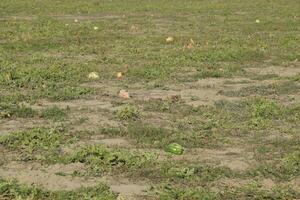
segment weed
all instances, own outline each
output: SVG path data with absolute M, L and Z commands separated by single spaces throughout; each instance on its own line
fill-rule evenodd
M 185 200 L 195 200 L 199 199 L 208 200 L 215 200 L 219 199 L 217 193 L 207 190 L 209 189 L 201 188 L 197 189 L 187 188 L 180 188 L 173 187 L 165 184 L 161 186 L 157 188 L 156 187 L 154 191 L 159 197 L 159 199 L 166 200 L 180 199 Z
M 10 118 L 14 117 L 25 118 L 31 118 L 35 116 L 36 112 L 30 107 L 23 105 L 14 104 L 10 103 L 0 103 L 0 118 Z
M 62 109 L 56 106 L 52 107 L 46 109 L 42 112 L 41 117 L 48 119 L 55 120 L 53 121 L 58 121 L 63 119 L 68 116 L 67 115 L 67 114 L 64 109 Z
M 53 161 L 57 160 L 60 152 L 60 148 L 62 144 L 67 143 L 65 135 L 60 131 L 55 129 L 35 128 L 30 130 L 26 131 L 17 132 L 6 135 L 0 137 L 0 144 L 7 148 L 11 150 L 15 150 L 21 152 L 21 159 L 27 160 L 28 159 L 34 159 L 46 161 L 49 160 Z
M 267 121 L 269 120 L 278 118 L 281 112 L 281 108 L 280 107 L 276 102 L 267 100 L 265 99 L 256 99 L 250 104 L 249 105 L 249 113 L 251 118 L 250 123 L 254 126 L 264 126 Z
M 79 162 L 84 163 L 90 166 L 91 173 L 95 175 L 102 175 L 102 174 L 114 172 L 114 173 L 140 169 L 148 165 L 152 165 L 155 160 L 156 156 L 151 154 L 141 154 L 134 153 L 124 150 L 111 150 L 103 146 L 98 145 L 96 146 L 86 146 L 67 158 L 68 162 Z
M 0 197 L 3 199 L 22 199 L 45 200 L 73 200 L 82 199 L 86 200 L 90 199 L 109 200 L 116 200 L 116 195 L 112 193 L 106 185 L 102 184 L 95 187 L 86 188 L 82 188 L 78 190 L 74 191 L 61 191 L 53 192 L 45 191 L 35 186 L 27 186 L 19 184 L 15 181 L 7 181 L 0 178 Z
M 138 118 L 139 116 L 139 112 L 137 108 L 137 107 L 130 105 L 126 105 L 122 107 L 117 111 L 117 113 L 116 114 L 119 119 L 124 120 L 134 120 Z

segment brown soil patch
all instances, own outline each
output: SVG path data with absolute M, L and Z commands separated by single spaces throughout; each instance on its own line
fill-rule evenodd
M 77 163 L 66 165 L 62 165 L 58 164 L 50 166 L 43 166 L 37 163 L 23 163 L 13 162 L 8 165 L 6 165 L 0 168 L 0 176 L 6 179 L 16 179 L 21 183 L 30 185 L 34 184 L 43 188 L 51 191 L 68 190 L 74 190 L 78 189 L 82 187 L 87 187 L 94 186 L 100 183 L 102 179 L 75 177 L 68 175 L 76 171 L 84 171 L 85 167 L 81 164 Z M 65 173 L 65 176 L 61 176 L 56 173 Z
M 89 112 L 80 111 L 72 113 L 70 118 L 72 122 L 72 131 L 84 131 L 88 130 L 89 131 L 93 131 L 98 132 L 100 127 L 107 127 L 105 126 L 111 127 L 115 127 L 119 126 L 119 123 L 109 118 L 108 114 L 103 113 L 99 112 Z M 81 119 L 85 120 L 82 122 L 80 122 Z
M 109 178 L 107 179 L 106 180 L 107 184 L 109 185 L 112 191 L 118 194 L 118 199 L 124 199 L 128 200 L 141 199 L 140 197 L 144 195 L 146 195 L 147 190 L 150 188 L 146 183 L 142 182 L 132 182 L 131 180 L 124 178 L 117 178 L 119 179 L 113 178 Z
M 89 62 L 97 59 L 97 55 L 93 54 L 87 54 L 75 55 L 71 55 L 65 52 L 49 51 L 45 52 L 41 52 L 40 55 L 47 58 L 52 58 L 63 59 L 67 61 L 74 62 L 79 62 L 77 61 L 85 62 Z
M 216 150 L 200 148 L 196 148 L 198 149 L 192 149 L 188 151 L 182 155 L 172 156 L 172 155 L 162 151 L 157 152 L 159 155 L 159 160 L 177 160 L 191 162 L 202 162 L 218 164 L 229 168 L 232 170 L 237 171 L 243 171 L 247 170 L 250 166 L 250 162 L 252 163 L 254 162 L 253 157 L 253 153 L 249 152 L 248 153 L 245 149 L 239 148 L 228 148 L 221 150 Z
M 148 187 L 144 185 L 132 184 L 119 184 L 117 185 L 112 185 L 110 186 L 112 191 L 123 195 L 136 194 L 134 195 L 138 194 L 142 194 L 146 191 Z
M 3 121 L 1 122 L 0 120 L 0 136 L 2 135 L 6 135 L 10 133 L 10 132 L 26 130 L 27 129 L 35 127 L 38 125 L 44 126 L 45 124 L 46 126 L 45 121 L 36 119 L 12 119 L 14 120 Z
M 106 139 L 98 140 L 95 141 L 101 144 L 103 144 L 109 147 L 125 147 L 127 148 L 132 145 L 130 143 L 128 140 L 121 138 L 110 138 Z
M 68 145 L 70 146 L 65 146 L 62 148 L 62 152 L 66 154 L 69 154 L 75 151 L 75 150 L 84 146 L 91 145 L 104 145 L 108 147 L 117 148 L 115 147 L 124 148 L 129 148 L 133 147 L 133 146 L 130 140 L 123 138 L 105 138 L 105 136 L 103 135 L 95 135 L 90 138 L 91 139 L 86 140 L 82 140 L 74 144 Z
M 242 78 L 236 77 L 231 79 L 223 78 L 212 78 L 202 79 L 195 82 L 190 83 L 174 84 L 165 86 L 170 90 L 155 89 L 149 90 L 134 88 L 136 89 L 129 89 L 132 99 L 136 99 L 140 100 L 145 101 L 152 99 L 167 100 L 174 96 L 178 96 L 187 104 L 192 106 L 209 105 L 214 105 L 214 103 L 221 100 L 231 101 L 238 101 L 242 99 L 241 97 L 230 97 L 222 94 L 220 91 L 226 92 L 227 91 L 237 91 L 243 88 L 251 86 L 255 86 L 268 85 L 277 81 L 272 80 L 256 81 L 246 78 Z
M 0 21 L 7 21 L 16 20 L 21 21 L 26 20 L 24 21 L 29 21 L 37 19 L 37 16 L 9 16 L 9 17 L 7 16 L 5 17 L 0 17 Z
M 215 182 L 215 183 L 217 186 L 226 187 L 233 187 L 237 188 L 242 187 L 246 185 L 247 185 L 252 182 L 252 180 L 246 179 L 236 179 L 238 178 L 233 179 L 227 178 L 222 178 L 224 179 L 220 179 Z
M 267 189 L 271 189 L 276 186 L 276 183 L 271 179 L 263 179 L 261 182 L 262 186 Z
M 93 15 L 95 16 L 89 15 L 52 15 L 52 17 L 63 20 L 73 20 L 77 19 L 80 24 L 80 21 L 94 21 L 101 20 L 118 19 L 123 18 L 123 16 L 115 15 Z
M 184 88 L 180 89 L 176 90 L 137 90 L 132 92 L 132 97 L 138 99 L 138 100 L 147 101 L 151 99 L 156 99 L 167 100 L 171 98 L 173 96 L 179 96 L 186 104 L 194 106 L 207 105 L 213 105 L 216 101 L 223 100 L 227 99 L 225 100 L 231 101 L 238 100 L 239 98 L 223 96 L 223 95 L 218 94 L 219 90 L 215 89 L 208 88 L 188 89 Z
M 296 75 L 300 73 L 300 67 L 285 67 L 273 66 L 269 66 L 271 67 L 257 68 L 246 68 L 247 71 L 251 73 L 253 73 L 259 75 L 265 75 L 274 74 L 283 77 L 291 77 Z
M 73 109 L 76 110 L 89 109 L 93 110 L 102 109 L 112 109 L 112 104 L 108 101 L 106 101 L 100 100 L 96 98 L 94 99 L 82 99 L 78 100 L 66 101 L 55 102 L 44 100 L 39 101 L 36 105 L 32 106 L 33 108 L 40 109 L 47 107 L 56 106 L 64 109 L 67 108 Z
M 300 191 L 300 177 L 299 177 L 297 178 L 296 178 L 289 182 L 289 183 L 296 191 Z
M 111 190 L 127 199 L 136 199 L 135 196 L 138 195 L 144 195 L 146 191 L 149 187 L 144 183 L 133 182 L 128 179 L 124 178 L 104 177 L 99 178 L 87 177 L 78 177 L 70 175 L 74 172 L 84 172 L 87 170 L 84 164 L 78 163 L 74 163 L 66 165 L 61 164 L 57 164 L 48 166 L 44 166 L 38 163 L 28 163 L 12 162 L 0 167 L 0 177 L 7 179 L 15 179 L 19 182 L 23 184 L 31 185 L 35 185 L 44 189 L 52 191 L 60 191 L 64 190 L 69 191 L 75 190 L 84 187 L 92 187 L 97 185 L 101 183 L 104 183 L 111 187 Z

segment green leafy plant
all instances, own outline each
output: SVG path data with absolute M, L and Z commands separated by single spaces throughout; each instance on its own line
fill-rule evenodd
M 117 111 L 117 114 L 116 112 L 118 118 L 122 120 L 134 120 L 138 118 L 139 116 L 139 112 L 137 107 L 130 105 L 126 105 L 122 107 Z

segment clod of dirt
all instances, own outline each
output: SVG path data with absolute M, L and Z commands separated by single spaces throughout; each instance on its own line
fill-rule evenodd
M 125 90 L 123 90 L 123 89 L 119 91 L 119 97 L 125 99 L 129 99 L 130 97 L 129 92 Z

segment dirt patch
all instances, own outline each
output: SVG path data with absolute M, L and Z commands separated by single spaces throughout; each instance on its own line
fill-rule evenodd
M 251 183 L 254 180 L 244 179 L 240 179 L 236 178 L 234 179 L 226 178 L 222 178 L 224 179 L 219 179 L 214 183 L 218 186 L 225 187 L 233 187 L 237 188 L 242 187 Z
M 151 99 L 155 99 L 166 100 L 173 96 L 178 96 L 187 104 L 193 106 L 210 105 L 214 105 L 218 101 L 222 100 L 231 101 L 239 101 L 243 98 L 240 97 L 228 96 L 222 94 L 226 94 L 226 91 L 238 91 L 241 89 L 251 86 L 257 86 L 266 85 L 276 82 L 273 80 L 256 81 L 246 78 L 235 77 L 230 79 L 224 78 L 212 78 L 202 79 L 195 82 L 191 82 L 180 84 L 165 85 L 169 90 L 155 89 L 151 90 L 139 89 L 133 89 L 129 91 L 133 99 L 137 99 L 139 100 L 146 101 Z
M 133 184 L 119 184 L 117 185 L 112 185 L 110 186 L 112 191 L 123 195 L 138 194 L 142 194 L 146 191 L 148 187 L 143 185 Z
M 68 108 L 76 110 L 89 109 L 95 110 L 100 109 L 112 109 L 113 106 L 112 105 L 109 101 L 105 101 L 98 99 L 95 96 L 95 99 L 82 99 L 78 100 L 66 101 L 55 102 L 44 100 L 40 100 L 36 105 L 32 106 L 33 108 L 40 109 L 47 107 L 58 106 L 56 107 L 65 108 L 63 109 Z
M 79 21 L 94 21 L 101 20 L 118 19 L 123 18 L 123 16 L 117 15 L 86 15 L 52 15 L 52 17 L 63 20 L 75 20 L 75 19 Z
M 166 113 L 156 112 L 147 111 L 142 113 L 142 118 L 147 119 L 147 124 L 157 127 L 172 128 L 171 125 L 172 122 L 170 120 L 172 116 L 172 115 Z
M 284 105 L 287 105 L 296 104 L 300 103 L 300 93 L 299 91 L 296 95 L 296 93 L 291 95 L 282 95 L 278 96 L 278 100 Z
M 16 179 L 21 183 L 30 185 L 34 184 L 43 188 L 51 191 L 68 190 L 74 190 L 78 189 L 82 187 L 89 187 L 94 186 L 100 183 L 102 179 L 89 178 L 77 177 L 73 177 L 68 174 L 72 174 L 75 171 L 84 171 L 85 167 L 81 164 L 77 163 L 66 165 L 61 165 L 43 166 L 37 163 L 23 163 L 13 162 L 8 165 L 6 165 L 0 168 L 0 176 L 7 179 Z M 58 175 L 63 174 L 65 175 Z
M 207 88 L 190 89 L 182 88 L 184 89 L 179 89 L 179 91 L 169 90 L 141 90 L 133 91 L 132 93 L 132 97 L 138 99 L 138 100 L 147 101 L 151 99 L 155 99 L 166 100 L 170 99 L 173 96 L 179 96 L 186 104 L 194 106 L 207 105 L 212 105 L 217 101 L 225 99 L 229 101 L 239 100 L 238 99 L 238 98 L 233 97 L 229 97 L 218 94 L 219 90 Z
M 189 82 L 178 84 L 172 84 L 168 83 L 164 86 L 169 89 L 145 89 L 143 85 L 133 84 L 128 89 L 129 94 L 132 98 L 127 102 L 132 102 L 136 100 L 145 101 L 152 99 L 167 100 L 174 96 L 178 96 L 187 104 L 192 106 L 209 105 L 214 105 L 214 103 L 221 100 L 232 101 L 237 101 L 241 100 L 241 97 L 228 96 L 224 95 L 227 91 L 238 91 L 243 88 L 251 86 L 258 86 L 271 84 L 275 82 L 274 80 L 267 80 L 261 81 L 248 79 L 248 78 L 235 77 L 230 79 L 226 78 L 213 78 L 201 79 L 195 82 Z M 109 97 L 113 97 L 117 98 L 118 91 L 122 88 L 115 83 L 109 83 L 93 82 L 84 84 L 83 86 L 96 88 L 101 90 L 103 94 L 105 94 Z
M 20 131 L 35 127 L 36 127 L 37 124 L 42 125 L 46 125 L 45 122 L 46 121 L 35 119 L 12 119 L 14 120 L 3 121 L 1 122 L 0 120 L 0 136 L 2 135 L 6 135 L 10 133 L 11 132 Z
M 100 112 L 89 112 L 80 111 L 76 112 L 73 112 L 70 117 L 71 121 L 71 130 L 74 132 L 83 131 L 87 131 L 85 130 L 91 131 L 98 132 L 100 127 L 115 127 L 120 126 L 118 122 L 109 117 L 109 112 L 108 114 Z
M 63 52 L 58 52 L 53 51 L 49 52 L 42 52 L 40 55 L 47 58 L 51 58 L 62 59 L 66 61 L 76 62 L 80 61 L 81 62 L 89 62 L 97 59 L 97 55 L 93 54 L 87 54 L 75 55 L 71 55 L 67 53 Z
M 77 172 L 84 172 L 87 170 L 84 164 L 78 163 L 74 163 L 66 165 L 61 164 L 57 164 L 48 166 L 44 166 L 38 163 L 28 163 L 12 162 L 6 165 L 0 167 L 0 177 L 7 179 L 15 179 L 19 182 L 23 184 L 31 185 L 35 185 L 44 189 L 51 191 L 63 191 L 61 190 L 70 191 L 75 190 L 84 187 L 92 187 L 97 185 L 101 183 L 105 183 L 110 187 L 112 191 L 118 194 L 126 199 L 136 199 L 135 196 L 140 195 L 144 195 L 146 191 L 149 187 L 144 183 L 137 183 L 125 178 L 103 177 L 99 178 L 89 177 L 80 177 L 72 176 L 72 173 Z
M 142 199 L 137 196 L 140 196 L 145 195 L 148 189 L 150 188 L 146 183 L 142 182 L 132 182 L 131 180 L 124 178 L 115 179 L 111 178 L 107 178 L 109 179 L 106 179 L 107 184 L 110 186 L 111 190 L 119 195 L 118 199 L 124 199 L 128 200 L 135 199 Z
M 110 138 L 106 139 L 98 140 L 95 141 L 101 144 L 103 144 L 109 147 L 127 147 L 131 146 L 130 142 L 127 140 L 123 138 Z
M 243 171 L 247 170 L 250 165 L 250 163 L 254 162 L 253 158 L 254 154 L 250 152 L 248 152 L 244 149 L 240 148 L 228 148 L 221 150 L 206 149 L 202 148 L 198 148 L 196 149 L 192 149 L 188 151 L 184 154 L 182 155 L 172 156 L 172 155 L 162 151 L 155 152 L 159 154 L 159 160 L 177 160 L 191 162 L 202 162 L 215 164 L 227 167 L 235 171 Z
M 6 17 L 0 17 L 0 21 L 11 21 L 11 20 L 24 21 L 22 20 L 27 21 L 36 20 L 37 18 L 37 16 L 8 16 Z
M 296 75 L 300 73 L 300 67 L 285 67 L 273 66 L 269 66 L 271 67 L 257 68 L 246 68 L 246 72 L 247 71 L 254 74 L 259 75 L 270 75 L 272 74 L 277 75 L 281 77 L 291 77 Z
M 262 186 L 267 189 L 271 189 L 276 186 L 276 183 L 271 179 L 263 179 L 261 182 Z
M 241 160 L 234 160 L 231 159 L 227 160 L 221 161 L 221 165 L 224 166 L 228 167 L 229 168 L 234 171 L 243 171 L 248 169 L 249 168 L 249 164 L 245 161 Z
M 296 191 L 300 191 L 300 177 L 299 177 L 297 178 L 296 178 L 290 181 L 289 183 Z

